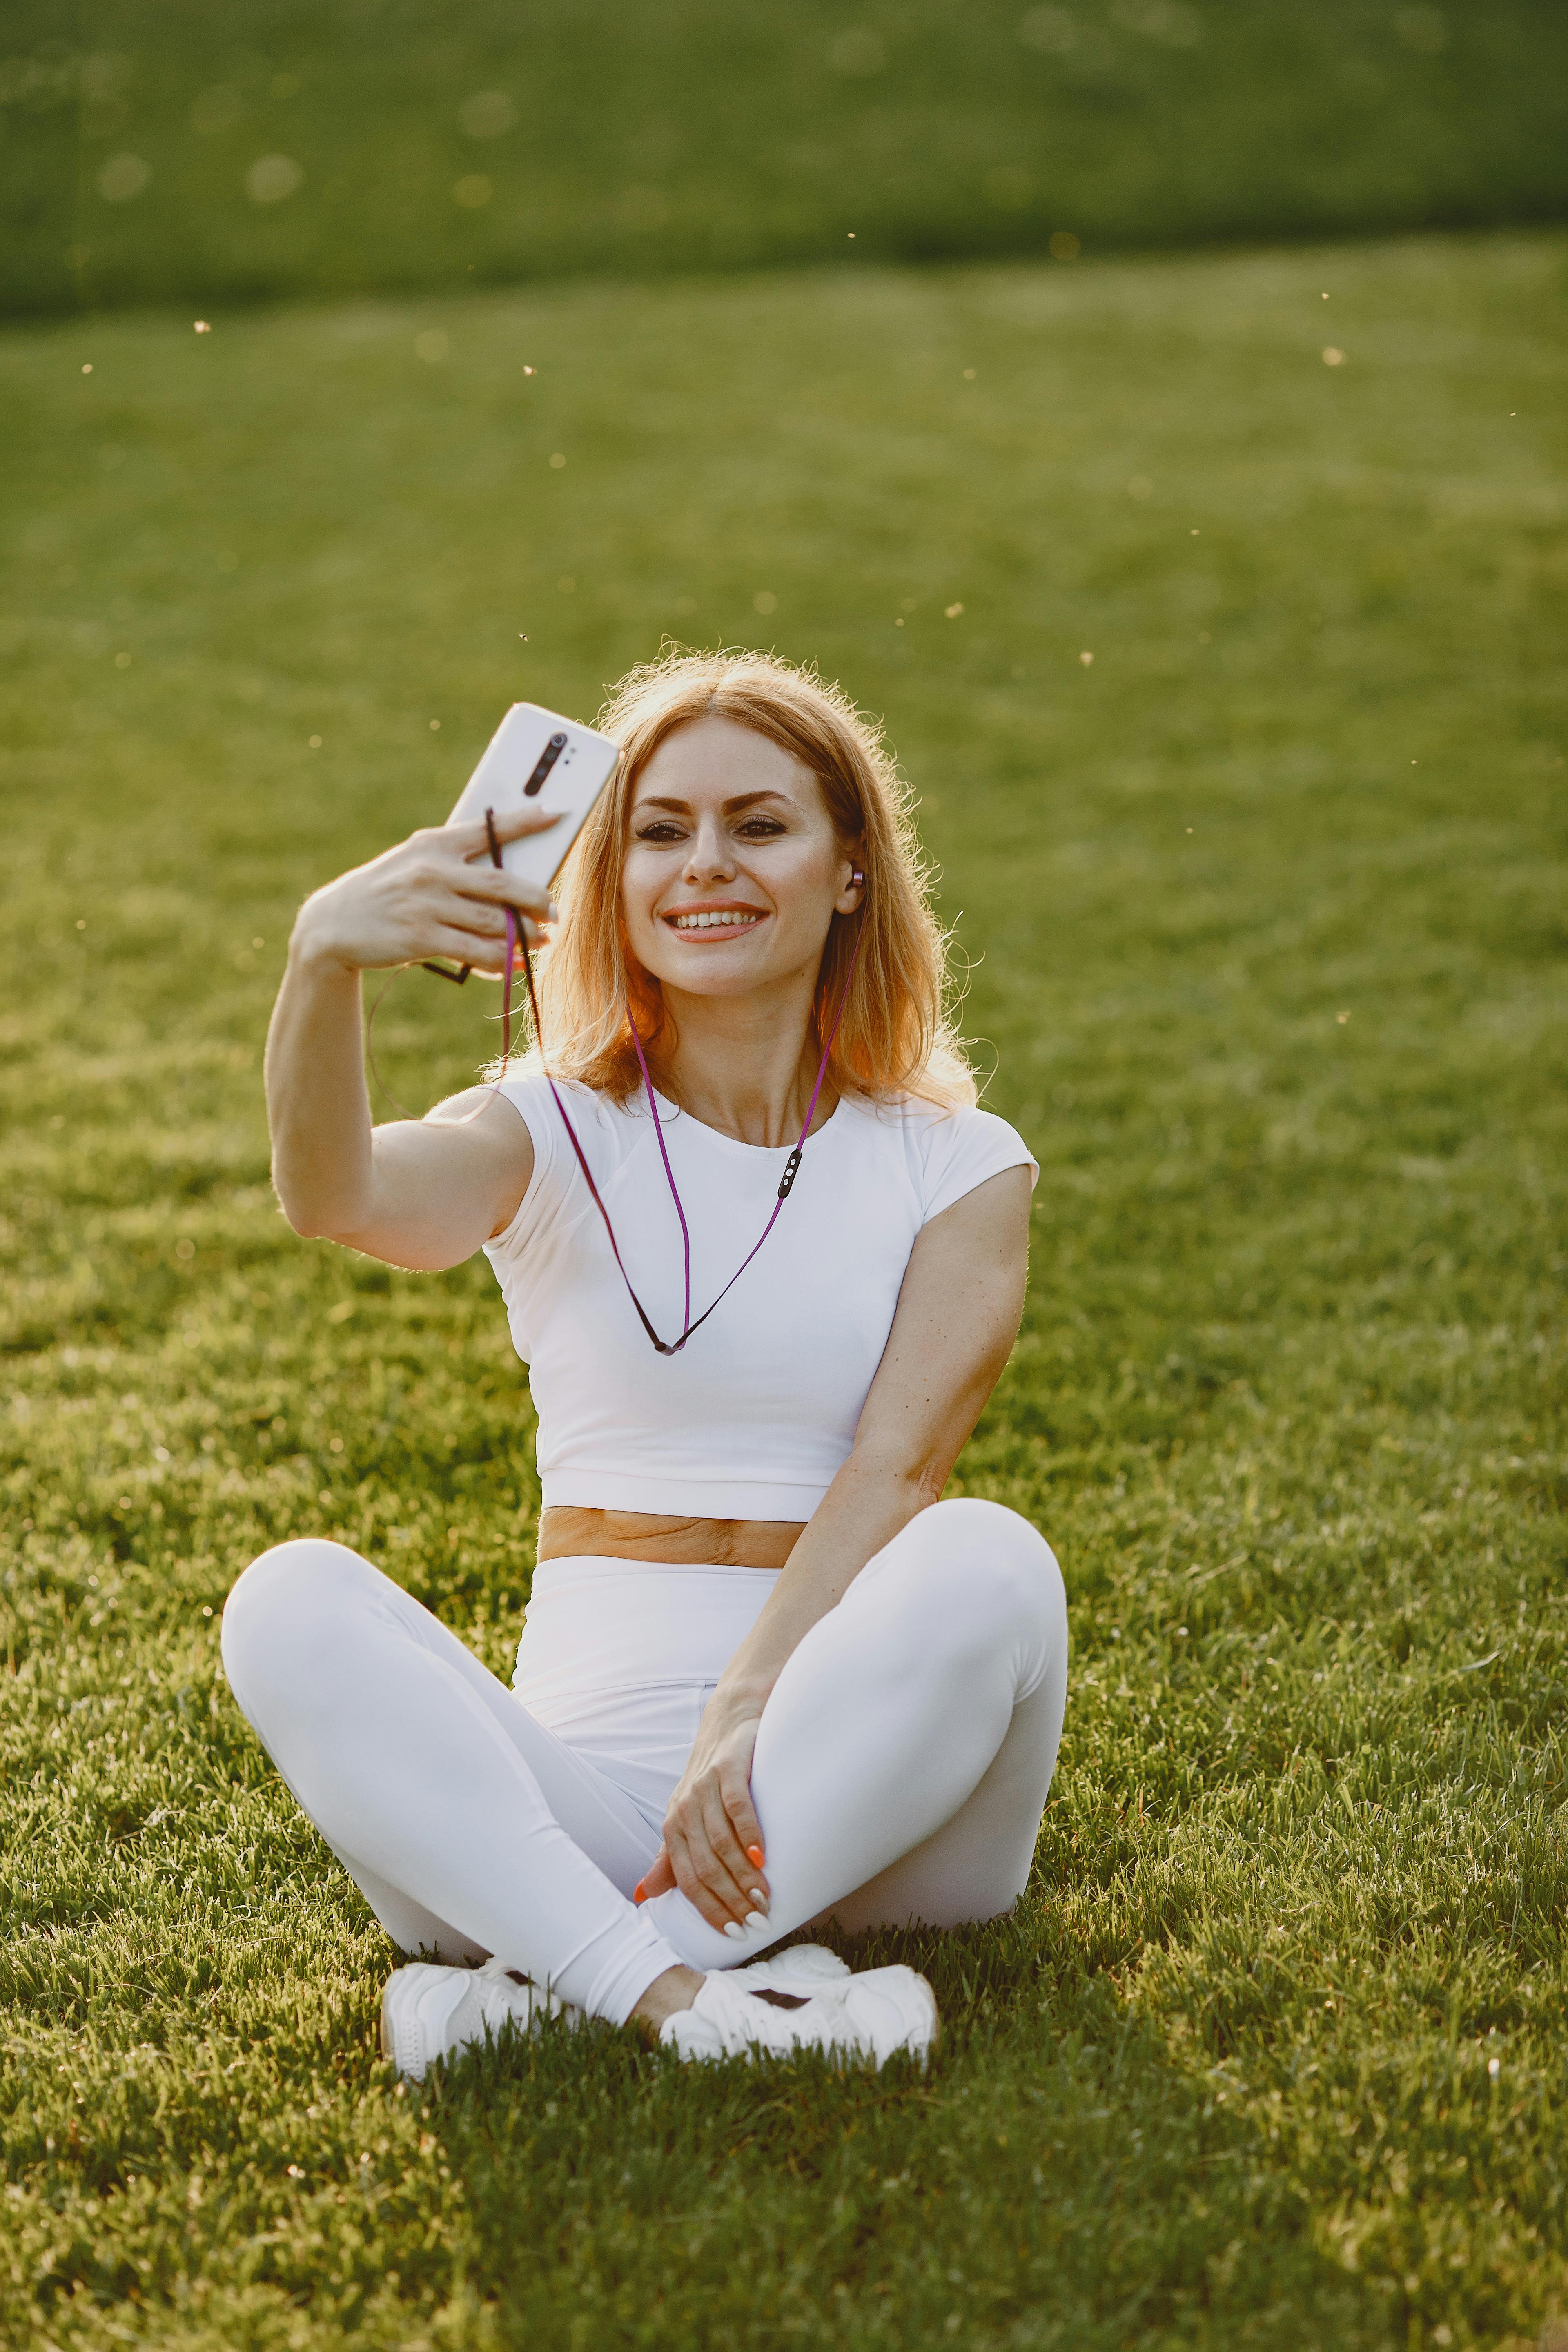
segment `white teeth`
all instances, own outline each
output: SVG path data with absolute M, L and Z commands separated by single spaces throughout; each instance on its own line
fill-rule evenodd
M 747 926 L 761 919 L 758 914 L 737 911 L 702 912 L 676 915 L 673 919 L 677 929 L 689 930 L 702 928 Z

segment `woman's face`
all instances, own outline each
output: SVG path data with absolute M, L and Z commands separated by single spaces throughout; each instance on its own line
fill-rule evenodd
M 622 904 L 629 947 L 639 962 L 666 985 L 695 994 L 738 995 L 807 971 L 815 977 L 832 915 L 858 906 L 862 890 L 850 886 L 851 860 L 837 843 L 816 776 L 781 747 L 729 719 L 708 715 L 668 735 L 643 768 L 635 789 L 622 878 Z

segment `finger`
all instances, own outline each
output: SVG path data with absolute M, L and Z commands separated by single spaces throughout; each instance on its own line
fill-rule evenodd
M 725 1927 L 742 1925 L 753 1906 L 715 1849 L 713 1834 L 721 1808 L 715 1801 L 705 1812 L 701 1794 L 696 1790 L 689 1791 L 683 1812 L 679 1855 L 681 1852 L 695 1878 L 717 1909 L 713 1923 Z
M 496 969 L 504 969 L 504 944 L 507 934 L 506 916 L 500 907 L 458 895 L 445 915 L 447 924 L 479 941 L 494 945 L 499 961 Z M 520 932 L 531 946 L 549 944 L 543 924 L 547 918 L 523 916 L 514 907 L 513 917 Z
M 500 845 L 547 830 L 561 821 L 562 812 L 526 805 L 505 814 L 493 815 L 496 841 Z M 483 818 L 477 821 L 441 828 L 464 858 L 489 858 L 489 828 Z
M 515 809 L 510 815 L 495 817 L 496 838 L 503 845 L 514 839 L 550 829 L 562 821 L 563 812 L 535 805 Z
M 478 939 L 501 940 L 506 937 L 505 913 L 499 905 L 455 890 L 450 900 L 441 908 L 440 919 L 449 927 L 464 931 Z
M 633 1903 L 640 1904 L 658 1895 L 673 1890 L 677 1883 L 668 1850 L 662 1848 L 633 1892 Z
M 426 933 L 421 932 L 418 944 L 409 949 L 409 961 L 421 961 L 430 957 L 447 957 L 478 971 L 501 972 L 506 952 L 504 940 L 499 943 L 486 940 L 453 925 L 437 923 Z
M 763 1866 L 763 1843 L 759 1822 L 752 1803 L 749 1785 L 722 1784 L 722 1794 L 727 1816 L 742 1853 L 736 1874 L 743 1879 L 749 1891 L 759 1890 L 765 1898 L 771 1892 Z
M 444 876 L 459 893 L 478 900 L 513 905 L 542 915 L 554 915 L 555 908 L 548 886 L 514 873 L 503 866 L 496 866 L 489 857 L 487 849 L 481 856 L 463 856 Z
M 721 1931 L 732 1920 L 733 1915 L 717 1898 L 700 1876 L 686 1840 L 678 1837 L 670 1848 L 671 1864 L 679 1888 L 709 1924 Z
M 486 938 L 451 925 L 437 925 L 416 949 L 411 950 L 405 961 L 421 961 L 435 956 L 449 957 L 486 977 L 500 980 L 505 976 L 507 949 L 504 934 L 498 939 Z M 533 926 L 525 926 L 531 947 L 547 944 Z
M 459 894 L 479 903 L 500 905 L 509 904 L 545 919 L 554 919 L 557 910 L 548 887 L 510 873 L 506 868 L 466 864 L 453 885 Z
M 706 1854 L 700 1852 L 694 1856 L 699 1874 L 734 1919 L 743 1926 L 753 1913 L 765 1910 L 752 1899 L 750 1890 L 754 1875 L 734 1839 L 716 1785 L 704 1790 L 704 1808 L 700 1841 L 692 1842 L 706 1847 Z
M 747 1927 L 767 1921 L 772 1904 L 766 1887 L 760 1883 L 760 1874 L 742 1858 L 738 1868 L 716 1843 L 713 1847 L 713 1874 L 709 1882 L 740 1924 Z

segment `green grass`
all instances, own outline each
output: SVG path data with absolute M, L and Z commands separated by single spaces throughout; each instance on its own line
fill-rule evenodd
M 1488 0 L 1444 8 L 1382 0 L 874 0 L 848 14 L 836 0 L 11 0 L 0 45 L 0 305 L 17 310 L 505 282 L 578 273 L 663 273 L 768 264 L 1043 253 L 1053 232 L 1071 233 L 1092 250 L 1563 218 L 1568 211 L 1568 16 L 1557 0 Z
M 74 2348 L 860 2347 L 1421 2348 L 1530 2343 L 1568 2296 L 1563 1227 L 1565 241 L 1544 235 L 1146 264 L 815 276 L 303 310 L 14 329 L 0 344 L 6 425 L 4 557 L 4 1460 L 0 2337 Z M 973 970 L 966 1023 L 1043 1165 L 1027 1325 L 960 1477 L 1029 1513 L 1063 1558 L 1076 1645 L 1065 1747 L 1028 1895 L 1011 1924 L 875 1944 L 932 1970 L 948 2031 L 930 2078 L 680 2073 L 610 2032 L 500 2052 L 405 2095 L 370 2042 L 388 1947 L 265 1765 L 220 1676 L 216 1613 L 239 1567 L 287 1531 L 332 1530 L 386 1564 L 501 1667 L 529 1582 L 536 1494 L 526 1392 L 485 1267 L 407 1278 L 290 1237 L 268 1198 L 258 1049 L 293 907 L 314 882 L 446 808 L 509 697 L 578 709 L 668 632 L 813 655 L 890 720 Z M 428 1102 L 488 1050 L 480 1004 L 408 974 L 382 1015 L 387 1082 Z

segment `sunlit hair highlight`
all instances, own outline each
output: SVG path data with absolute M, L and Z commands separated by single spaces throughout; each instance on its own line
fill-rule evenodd
M 627 1016 L 628 1003 L 647 1048 L 658 1056 L 668 1023 L 660 983 L 629 952 L 621 911 L 621 876 L 633 797 L 640 772 L 661 743 L 679 728 L 710 715 L 729 719 L 782 747 L 816 776 L 836 835 L 867 876 L 860 910 L 833 917 L 820 966 L 814 1013 L 817 1039 L 825 1036 L 845 985 L 858 928 L 863 936 L 828 1067 L 834 1087 L 882 1101 L 906 1094 L 948 1108 L 975 1102 L 976 1086 L 952 1023 L 944 937 L 930 905 L 931 873 L 918 845 L 908 791 L 879 733 L 840 688 L 806 669 L 759 652 L 672 653 L 627 673 L 613 690 L 596 723 L 622 747 L 619 763 L 555 883 L 563 918 L 538 970 L 541 1010 L 551 1072 L 625 1101 L 641 1083 Z

